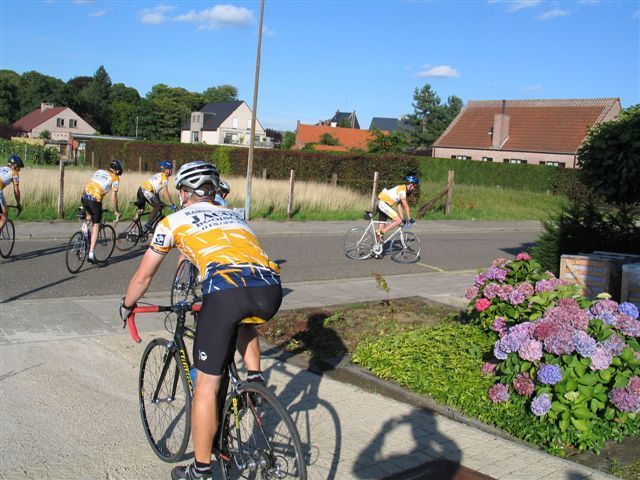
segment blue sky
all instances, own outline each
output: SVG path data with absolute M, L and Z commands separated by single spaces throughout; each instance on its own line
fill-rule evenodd
M 640 1 L 590 0 L 360 1 L 266 0 L 257 116 L 265 127 L 294 130 L 297 120 L 307 124 L 331 117 L 336 110 L 356 111 L 362 128 L 367 128 L 373 116 L 392 117 L 412 112 L 413 90 L 429 82 L 443 100 L 454 94 L 465 100 L 620 97 L 624 108 L 640 102 Z M 252 106 L 260 2 L 160 1 L 58 1 L 0 0 L 0 68 L 23 73 L 32 69 L 66 81 L 78 75 L 91 75 L 103 64 L 114 83 L 121 82 L 137 89 L 143 97 L 154 84 L 162 83 L 199 92 L 216 85 L 231 84 L 239 88 L 239 97 Z

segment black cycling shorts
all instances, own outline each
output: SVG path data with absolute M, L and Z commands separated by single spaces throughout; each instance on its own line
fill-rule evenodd
M 102 203 L 97 201 L 88 199 L 86 196 L 81 196 L 81 203 L 87 212 L 91 215 L 92 223 L 97 224 L 101 222 L 102 216 Z
M 203 299 L 203 305 L 198 317 L 193 352 L 194 363 L 197 369 L 208 374 L 217 375 L 223 374 L 230 360 L 235 353 L 237 330 L 241 322 L 248 317 L 257 317 L 267 320 L 271 319 L 279 309 L 282 299 L 282 289 L 280 284 L 256 287 L 241 287 L 225 289 L 206 294 Z
M 158 196 L 152 193 L 145 190 L 140 186 L 137 191 L 137 199 L 135 203 L 136 207 L 140 209 L 144 209 L 145 202 L 150 204 L 153 208 L 161 204 L 160 200 Z

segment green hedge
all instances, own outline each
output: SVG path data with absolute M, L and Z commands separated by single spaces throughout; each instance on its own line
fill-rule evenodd
M 0 164 L 2 167 L 11 155 L 16 154 L 27 164 L 43 165 L 48 164 L 57 164 L 59 161 L 59 154 L 57 150 L 50 148 L 46 148 L 39 145 L 33 145 L 22 142 L 0 139 Z

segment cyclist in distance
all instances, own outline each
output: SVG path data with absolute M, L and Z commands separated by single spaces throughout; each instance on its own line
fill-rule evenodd
M 378 196 L 378 210 L 391 219 L 391 223 L 381 226 L 377 233 L 381 240 L 386 232 L 398 226 L 402 223 L 406 216 L 406 220 L 412 224 L 416 222 L 411 217 L 410 209 L 407 200 L 407 194 L 413 191 L 419 184 L 419 179 L 415 176 L 410 175 L 405 177 L 405 183 L 397 186 L 391 189 L 383 189 Z M 393 209 L 397 206 L 397 211 Z
M 230 185 L 224 180 L 220 179 L 219 184 L 219 188 L 214 200 L 217 204 L 223 207 L 228 208 L 228 203 L 226 199 L 230 191 Z
M 160 194 L 162 193 L 167 204 L 170 204 L 172 210 L 176 211 L 176 207 L 168 191 L 168 182 L 173 170 L 173 163 L 169 161 L 159 161 L 161 171 L 153 175 L 138 188 L 136 205 L 138 209 L 143 210 L 146 202 L 153 208 L 148 218 L 148 222 L 143 227 L 144 234 L 149 232 L 162 209 L 162 203 L 160 199 Z
M 8 208 L 6 200 L 3 193 L 4 188 L 13 183 L 13 190 L 17 208 L 19 212 L 22 210 L 20 199 L 19 176 L 20 169 L 24 167 L 24 164 L 20 157 L 14 154 L 10 156 L 6 167 L 0 167 L 0 231 L 3 228 L 8 218 Z
M 283 297 L 278 266 L 270 261 L 253 232 L 239 214 L 214 203 L 215 194 L 219 187 L 219 175 L 215 166 L 202 161 L 195 161 L 183 165 L 176 174 L 175 186 L 178 191 L 182 209 L 164 218 L 157 226 L 151 243 L 129 285 L 126 294 L 121 301 L 119 312 L 122 319 L 126 320 L 139 299 L 143 296 L 166 255 L 172 247 L 177 247 L 199 270 L 202 281 L 203 301 L 197 324 L 193 348 L 194 363 L 197 371 L 192 407 L 191 424 L 195 458 L 193 463 L 172 469 L 172 479 L 212 479 L 211 461 L 212 445 L 218 426 L 217 401 L 224 370 L 236 348 L 244 357 L 248 381 L 263 381 L 260 364 L 260 351 L 255 327 L 239 323 L 246 318 L 255 316 L 268 321 L 279 309 Z
M 99 226 L 102 219 L 102 201 L 107 194 L 111 191 L 111 200 L 117 220 L 121 215 L 118 206 L 118 201 L 117 194 L 119 187 L 119 177 L 123 172 L 123 163 L 119 160 L 111 160 L 108 170 L 101 169 L 96 171 L 85 187 L 81 198 L 81 202 L 92 223 L 90 249 L 88 259 L 90 263 L 97 263 L 95 257 L 94 250 L 99 230 Z

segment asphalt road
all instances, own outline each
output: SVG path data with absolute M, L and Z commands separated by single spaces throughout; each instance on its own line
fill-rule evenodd
M 408 265 L 398 264 L 388 257 L 378 260 L 373 259 L 362 261 L 351 260 L 344 256 L 341 247 L 342 233 L 319 234 L 312 232 L 297 235 L 261 234 L 259 238 L 270 257 L 281 265 L 283 283 L 332 279 L 367 277 L 373 272 L 391 275 L 439 270 L 448 271 L 472 270 L 487 267 L 494 257 L 510 257 L 535 242 L 539 232 L 530 230 L 512 231 L 417 232 L 422 244 L 421 262 Z M 21 240 L 17 241 L 11 259 L 0 261 L 0 303 L 39 298 L 52 298 L 120 294 L 124 291 L 144 252 L 142 247 L 128 252 L 115 251 L 108 265 L 98 268 L 87 263 L 77 275 L 70 274 L 65 267 L 66 240 Z M 168 292 L 175 271 L 177 256 L 173 251 L 166 259 L 150 287 L 150 291 Z

